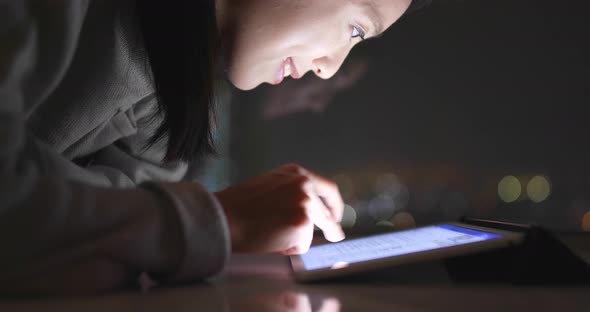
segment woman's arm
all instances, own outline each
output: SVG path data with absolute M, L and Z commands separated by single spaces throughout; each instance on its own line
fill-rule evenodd
M 118 189 L 98 187 L 64 178 L 56 170 L 65 159 L 35 140 L 28 130 L 25 121 L 26 107 L 30 107 L 37 92 L 44 91 L 37 86 L 46 83 L 46 70 L 54 60 L 39 52 L 41 47 L 49 45 L 59 50 L 61 42 L 41 40 L 38 35 L 46 20 L 38 18 L 30 12 L 31 3 L 26 1 L 2 1 L 0 12 L 0 116 L 0 244 L 3 248 L 0 260 L 0 293 L 5 294 L 20 294 L 104 291 L 124 286 L 133 281 L 140 272 L 145 271 L 166 279 L 178 281 L 207 277 L 220 271 L 227 259 L 229 252 L 228 230 L 222 210 L 215 198 L 195 184 L 148 184 L 140 188 Z M 44 5 L 69 6 L 66 14 L 54 16 L 53 21 L 64 27 L 73 22 L 84 10 L 82 2 L 48 2 Z

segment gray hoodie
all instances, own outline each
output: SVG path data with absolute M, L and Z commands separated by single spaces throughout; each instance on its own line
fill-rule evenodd
M 146 150 L 143 145 L 159 122 L 148 122 L 156 105 L 132 11 L 133 1 L 101 0 L 74 1 L 54 0 L 0 0 L 0 248 L 0 292 L 22 293 L 43 292 L 94 291 L 115 288 L 135 279 L 143 271 L 164 281 L 183 282 L 205 278 L 218 273 L 227 261 L 230 250 L 229 234 L 223 211 L 214 196 L 196 183 L 180 182 L 188 166 L 183 163 L 162 164 L 165 142 Z

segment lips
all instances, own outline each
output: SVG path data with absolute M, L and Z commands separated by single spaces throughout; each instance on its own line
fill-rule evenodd
M 289 57 L 286 62 L 288 63 L 290 70 L 290 76 L 294 79 L 298 79 L 302 77 L 298 71 L 298 70 L 291 57 Z
M 291 57 L 289 57 L 283 61 L 278 69 L 275 81 L 275 84 L 280 84 L 284 79 L 284 78 L 289 76 L 294 79 L 298 79 L 302 77 L 301 76 Z

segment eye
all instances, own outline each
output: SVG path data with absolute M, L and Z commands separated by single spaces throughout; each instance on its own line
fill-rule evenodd
M 366 33 L 360 27 L 354 26 L 352 28 L 351 38 L 361 38 L 361 40 L 365 40 Z

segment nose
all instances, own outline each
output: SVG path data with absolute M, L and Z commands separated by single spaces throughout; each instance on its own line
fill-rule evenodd
M 313 69 L 315 74 L 319 77 L 323 79 L 328 79 L 335 75 L 342 65 L 343 64 L 351 49 L 347 47 L 344 47 L 330 54 L 313 60 Z

